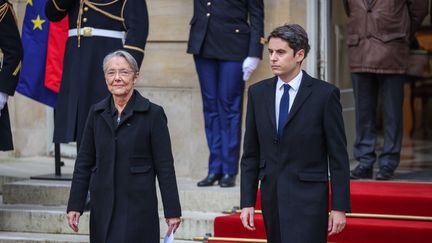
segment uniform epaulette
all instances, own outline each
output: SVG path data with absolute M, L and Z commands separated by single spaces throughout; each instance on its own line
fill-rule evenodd
M 120 0 L 114 0 L 110 2 L 106 3 L 101 3 L 93 2 L 88 0 L 85 2 L 88 2 L 96 6 L 108 6 L 113 4 L 119 1 Z
M 64 12 L 67 10 L 65 9 L 59 8 L 61 7 L 57 4 L 56 0 L 52 0 L 52 2 L 57 11 Z
M 12 76 L 17 76 L 19 72 L 20 71 L 22 66 L 22 62 L 20 61 L 18 65 L 15 69 L 13 73 L 12 72 Z
M 1 72 L 3 65 L 4 54 L 3 53 L 1 49 L 0 50 L 0 72 Z
M 98 12 L 112 19 L 120 21 L 124 21 L 124 19 L 122 17 L 118 16 L 115 15 L 103 10 L 97 6 L 107 6 L 115 3 L 119 1 L 120 0 L 115 0 L 111 2 L 103 4 L 99 3 L 95 3 L 88 0 L 84 0 L 83 2 L 89 7 L 93 9 L 93 10 Z
M 16 23 L 17 23 L 17 18 L 14 11 L 13 12 L 13 7 L 11 3 L 6 0 L 4 4 L 0 5 L 0 22 L 2 22 L 2 21 L 9 9 L 10 9 Z
M 129 49 L 137 51 L 144 53 L 145 53 L 145 50 L 141 48 L 135 46 L 129 45 L 124 45 L 123 47 L 127 49 Z
M 8 10 L 10 6 L 8 2 L 6 1 L 5 3 L 0 5 L 0 22 L 2 21 Z
M 124 11 L 127 1 L 128 0 L 124 0 L 121 11 L 121 18 L 125 19 L 124 18 Z M 127 29 L 127 27 L 124 20 L 123 22 L 123 26 L 126 31 Z

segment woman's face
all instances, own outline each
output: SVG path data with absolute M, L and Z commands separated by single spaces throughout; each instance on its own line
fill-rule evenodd
M 133 71 L 128 63 L 125 58 L 116 56 L 110 59 L 107 63 L 105 73 L 105 78 L 107 85 L 108 89 L 113 96 L 122 97 L 126 97 L 133 92 L 133 89 L 138 77 L 138 73 L 133 72 Z

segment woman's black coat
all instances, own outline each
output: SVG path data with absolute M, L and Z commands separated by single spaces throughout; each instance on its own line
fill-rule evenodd
M 171 149 L 170 137 L 167 125 L 167 120 L 163 108 L 142 97 L 139 92 L 135 91 L 131 112 L 125 114 L 117 129 L 111 111 L 111 96 L 94 105 L 90 110 L 83 136 L 81 147 L 76 161 L 67 212 L 74 211 L 83 212 L 87 191 L 90 187 L 91 201 L 90 230 L 90 239 L 92 243 L 120 242 L 149 243 L 159 242 L 159 223 L 155 179 L 157 175 L 163 203 L 165 218 L 181 217 L 181 212 Z

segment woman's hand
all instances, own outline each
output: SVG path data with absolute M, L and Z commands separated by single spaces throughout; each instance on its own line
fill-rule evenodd
M 73 211 L 69 211 L 67 214 L 68 224 L 71 229 L 75 232 L 78 232 L 79 228 L 78 229 L 79 219 L 81 214 L 79 212 Z
M 168 226 L 167 236 L 171 235 L 171 233 L 175 233 L 181 222 L 181 219 L 179 218 L 166 218 L 166 222 Z

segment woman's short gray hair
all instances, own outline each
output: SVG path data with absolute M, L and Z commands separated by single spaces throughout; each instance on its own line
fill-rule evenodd
M 138 73 L 139 72 L 139 68 L 137 62 L 133 56 L 127 52 L 123 50 L 118 50 L 113 52 L 112 52 L 105 56 L 104 60 L 103 61 L 103 67 L 104 73 L 107 69 L 107 64 L 112 58 L 117 57 L 123 57 L 128 63 L 132 69 L 132 70 L 134 73 Z

